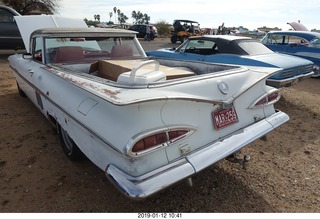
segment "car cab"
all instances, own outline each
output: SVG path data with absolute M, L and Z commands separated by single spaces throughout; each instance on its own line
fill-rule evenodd
M 21 16 L 18 12 L 11 8 L 1 5 L 0 8 L 0 49 L 7 50 L 13 49 L 15 50 L 20 49 L 24 49 L 24 45 L 18 28 L 16 23 L 15 20 L 14 16 Z

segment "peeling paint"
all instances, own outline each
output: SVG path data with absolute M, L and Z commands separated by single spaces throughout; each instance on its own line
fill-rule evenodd
M 87 79 L 80 78 L 77 76 L 72 75 L 58 70 L 51 68 L 49 68 L 47 69 L 54 73 L 66 80 L 76 85 L 77 86 L 87 90 L 94 93 L 98 94 L 99 96 L 103 96 L 111 98 L 115 100 L 120 99 L 116 96 L 121 92 L 118 90 L 112 90 L 105 88 L 107 87 L 103 85 L 96 82 L 88 81 L 85 80 Z

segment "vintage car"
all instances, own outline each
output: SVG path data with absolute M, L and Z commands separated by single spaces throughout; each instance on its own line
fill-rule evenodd
M 315 73 L 312 77 L 320 77 L 320 33 L 308 31 L 271 31 L 264 36 L 261 41 L 265 46 L 278 53 L 287 54 L 306 59 L 312 61 L 315 65 L 314 69 Z
M 12 50 L 24 49 L 24 44 L 18 28 L 14 18 L 16 16 L 21 16 L 18 12 L 11 8 L 6 6 L 0 5 L 0 49 L 7 50 L 9 50 L 14 49 Z
M 204 35 L 206 36 L 195 37 L 191 37 L 176 49 L 161 49 L 154 51 L 149 51 L 145 53 L 149 56 L 185 60 L 195 60 L 205 62 L 210 62 L 224 64 L 242 65 L 249 66 L 270 67 L 281 68 L 282 70 L 268 78 L 267 81 L 268 85 L 273 86 L 278 88 L 283 87 L 290 86 L 305 78 L 310 77 L 314 74 L 313 69 L 313 63 L 310 61 L 292 56 L 275 53 L 259 42 L 249 37 L 245 37 L 226 35 Z
M 264 137 L 268 133 L 289 120 L 288 114 L 275 109 L 274 104 L 281 98 L 278 89 L 266 85 L 266 79 L 279 70 L 268 68 L 251 70 L 244 67 L 187 61 L 178 61 L 167 59 L 148 59 L 137 38 L 136 33 L 128 30 L 97 28 L 57 28 L 40 29 L 33 31 L 30 37 L 23 34 L 30 41 L 26 47 L 28 54 L 16 54 L 9 57 L 9 63 L 15 77 L 20 95 L 26 96 L 34 103 L 44 116 L 56 126 L 64 153 L 71 159 L 79 159 L 84 155 L 105 172 L 108 178 L 124 193 L 133 198 L 145 198 L 183 180 L 190 181 L 193 175 L 225 158 L 233 158 L 240 150 L 251 142 Z M 21 18 L 19 22 L 28 31 L 33 28 Z

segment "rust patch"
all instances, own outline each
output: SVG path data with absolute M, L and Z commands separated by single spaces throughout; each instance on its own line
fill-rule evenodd
M 95 82 L 93 83 L 89 83 L 91 82 L 83 81 L 86 79 L 79 79 L 75 76 L 68 74 L 65 73 L 61 71 L 57 71 L 56 69 L 57 76 L 58 75 L 74 84 L 78 86 L 86 89 L 91 91 L 95 93 L 98 93 L 106 95 L 111 98 L 116 100 L 119 99 L 117 96 L 120 92 L 121 91 L 115 91 L 105 88 L 102 87 L 104 86 L 100 84 Z
M 112 91 L 105 88 L 103 89 L 102 89 L 104 93 L 114 99 L 118 99 L 117 95 L 121 92 L 119 91 Z

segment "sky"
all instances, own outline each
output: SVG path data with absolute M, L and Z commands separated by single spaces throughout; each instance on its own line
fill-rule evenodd
M 299 21 L 310 30 L 315 29 L 320 30 L 320 0 L 222 0 L 128 0 L 119 0 L 115 1 L 105 0 L 60 0 L 60 7 L 58 10 L 58 15 L 75 18 L 94 20 L 94 15 L 99 13 L 101 23 L 110 21 L 109 12 L 113 12 L 114 6 L 128 17 L 127 23 L 133 23 L 134 21 L 131 17 L 132 11 L 139 11 L 144 14 L 148 14 L 151 19 L 150 23 L 155 23 L 162 21 L 172 24 L 174 19 L 184 19 L 193 20 L 199 22 L 202 28 L 218 28 L 223 22 L 226 27 L 237 27 L 242 26 L 254 30 L 260 27 L 277 27 L 287 31 L 290 27 L 286 22 Z M 114 15 L 110 20 L 115 21 Z

